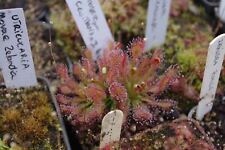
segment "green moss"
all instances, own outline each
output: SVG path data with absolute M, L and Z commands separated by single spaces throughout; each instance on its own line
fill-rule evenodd
M 10 150 L 10 148 L 6 145 L 5 144 L 0 138 L 0 150 Z
M 58 147 L 64 147 L 61 145 L 57 145 L 55 137 L 53 137 L 53 133 L 55 134 L 59 133 L 59 124 L 56 116 L 53 115 L 54 111 L 50 102 L 49 97 L 47 92 L 43 91 L 43 89 L 37 89 L 33 90 L 28 90 L 16 91 L 1 91 L 2 95 L 1 94 L 0 102 L 3 107 L 0 108 L 0 135 L 8 134 L 12 136 L 15 143 L 26 149 L 41 148 L 46 147 L 46 143 L 49 143 L 54 150 Z
M 50 10 L 50 20 L 51 20 L 55 35 L 56 35 L 56 42 L 63 50 L 72 60 L 77 60 L 81 55 L 81 50 L 82 50 L 84 45 L 85 45 L 78 30 L 76 26 L 76 24 L 69 9 L 64 1 L 61 1 L 55 0 L 53 1 L 48 1 L 48 3 Z
M 13 144 L 11 147 L 6 144 L 5 143 L 4 141 L 0 139 L 0 150 L 23 150 L 21 147 L 16 144 Z
M 185 51 L 181 53 L 178 53 L 177 55 L 177 59 L 179 64 L 181 64 L 181 68 L 183 72 L 187 72 L 192 70 L 195 68 L 192 68 L 196 65 L 197 61 L 197 58 L 194 52 L 189 51 Z
M 204 70 L 205 63 L 207 55 L 208 46 L 210 42 L 213 38 L 212 30 L 207 21 L 206 15 L 202 8 L 197 8 L 200 10 L 198 15 L 194 14 L 188 10 L 183 12 L 177 17 L 172 17 L 169 24 L 167 38 L 166 42 L 164 46 L 166 54 L 166 58 L 165 61 L 170 64 L 176 64 L 176 63 L 180 66 L 182 74 L 188 79 L 188 84 L 192 86 L 199 91 Z

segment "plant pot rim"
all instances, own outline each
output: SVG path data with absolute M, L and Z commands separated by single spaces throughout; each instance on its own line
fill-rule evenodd
M 220 2 L 219 0 L 216 2 L 212 2 L 209 0 L 202 0 L 202 1 L 206 6 L 211 7 L 218 7 Z

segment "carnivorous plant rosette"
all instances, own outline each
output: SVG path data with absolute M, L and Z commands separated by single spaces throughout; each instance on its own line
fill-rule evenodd
M 162 94 L 166 89 L 178 76 L 177 66 L 171 66 L 163 73 L 159 73 L 163 58 L 161 50 L 157 50 L 152 53 L 152 55 L 144 53 L 144 40 L 138 39 L 131 43 L 126 52 L 122 50 L 118 44 L 111 45 L 111 48 L 105 50 L 103 55 L 96 62 L 91 59 L 90 51 L 86 51 L 86 57 L 83 57 L 79 63 L 73 65 L 73 73 L 70 77 L 66 66 L 62 64 L 57 65 L 57 72 L 63 82 L 58 87 L 58 92 L 57 99 L 63 114 L 68 118 L 72 125 L 82 127 L 92 127 L 97 122 L 101 120 L 104 114 L 113 109 L 119 109 L 123 111 L 125 117 L 124 122 L 125 124 L 131 121 L 144 125 L 150 125 L 154 122 L 159 120 L 159 118 L 164 116 L 173 112 L 176 107 L 176 102 L 169 99 L 158 99 L 158 96 Z

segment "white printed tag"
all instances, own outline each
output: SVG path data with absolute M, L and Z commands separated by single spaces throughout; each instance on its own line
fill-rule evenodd
M 146 29 L 146 38 L 147 40 L 145 46 L 145 50 L 149 50 L 152 48 L 162 45 L 165 41 L 167 30 L 169 17 L 171 2 L 171 0 L 150 0 L 148 6 L 147 26 Z
M 204 115 L 211 111 L 217 88 L 220 74 L 221 71 L 224 58 L 225 50 L 225 34 L 222 34 L 214 39 L 210 44 L 209 46 L 207 59 L 206 64 L 203 81 L 201 89 L 200 98 L 201 100 L 198 105 L 197 110 L 196 118 L 201 121 L 204 117 Z
M 22 8 L 18 8 L 14 9 L 10 9 L 0 10 L 0 58 L 2 71 L 5 83 L 8 89 L 9 88 L 13 88 L 28 87 L 37 85 L 37 81 L 35 72 L 34 67 L 30 44 L 26 25 L 24 13 Z
M 114 41 L 113 37 L 107 23 L 104 15 L 101 8 L 100 3 L 96 0 L 66 0 L 67 3 L 70 9 L 78 27 L 85 43 L 88 49 L 92 50 L 94 59 L 96 59 L 100 56 L 101 56 L 104 49 L 108 48 L 110 43 Z
M 112 143 L 120 140 L 121 128 L 122 128 L 123 120 L 123 112 L 120 110 L 115 110 L 110 112 L 103 118 L 102 123 L 102 125 L 100 141 L 100 150 L 109 144 L 113 144 Z
M 225 0 L 221 0 L 219 8 L 219 17 L 224 23 L 225 21 Z

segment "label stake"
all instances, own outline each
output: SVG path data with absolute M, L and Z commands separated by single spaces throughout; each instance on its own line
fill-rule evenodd
M 167 30 L 169 17 L 171 2 L 171 0 L 150 0 L 148 6 L 147 26 L 146 29 L 146 43 L 145 48 L 146 50 L 150 50 L 152 48 L 162 45 L 165 41 Z
M 37 80 L 35 72 L 34 66 L 29 39 L 27 29 L 24 13 L 23 9 L 21 8 L 17 8 L 15 9 L 8 9 L 0 10 L 0 62 L 5 83 L 7 88 L 15 88 L 28 87 L 37 85 Z
M 122 128 L 123 120 L 123 112 L 120 110 L 115 110 L 110 112 L 106 115 L 105 116 L 102 121 L 102 125 L 100 141 L 100 149 L 105 148 L 103 147 L 107 146 L 107 145 L 120 140 L 121 128 Z
M 214 39 L 210 44 L 209 46 L 208 53 L 205 70 L 204 73 L 203 81 L 201 89 L 200 98 L 201 100 L 198 105 L 197 110 L 196 118 L 199 120 L 202 120 L 207 113 L 211 111 L 217 88 L 220 74 L 221 71 L 224 58 L 225 50 L 225 34 L 222 34 Z
M 101 56 L 104 49 L 108 48 L 110 43 L 114 41 L 110 30 L 107 23 L 104 15 L 101 8 L 100 4 L 98 0 L 66 0 L 67 3 L 69 7 L 76 22 L 77 26 L 79 30 L 88 49 L 89 49 L 93 52 L 93 56 L 95 60 L 96 59 L 100 56 Z

